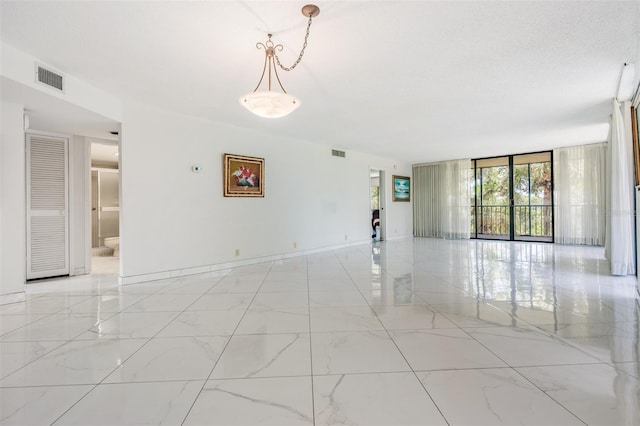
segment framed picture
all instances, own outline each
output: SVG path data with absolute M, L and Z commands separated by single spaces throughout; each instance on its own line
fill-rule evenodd
M 224 154 L 224 197 L 264 197 L 264 158 L 252 157 L 230 154 Z
M 393 201 L 408 202 L 410 201 L 410 178 L 408 177 L 392 175 L 393 191 Z

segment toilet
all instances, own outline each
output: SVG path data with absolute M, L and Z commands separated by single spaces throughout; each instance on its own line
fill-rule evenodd
M 111 248 L 114 250 L 113 254 L 114 258 L 119 256 L 119 237 L 107 237 L 109 238 L 104 238 L 104 246 Z

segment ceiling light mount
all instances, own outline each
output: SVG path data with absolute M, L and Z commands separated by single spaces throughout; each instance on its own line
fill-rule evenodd
M 282 44 L 274 44 L 271 39 L 273 35 L 269 34 L 266 43 L 256 42 L 256 48 L 265 50 L 265 59 L 261 76 L 257 85 L 253 92 L 245 95 L 239 99 L 240 104 L 256 115 L 267 118 L 279 118 L 287 115 L 299 107 L 300 101 L 295 97 L 288 94 L 284 88 L 277 72 L 276 63 L 283 71 L 292 71 L 300 62 L 305 52 L 307 45 L 313 18 L 319 15 L 320 10 L 318 6 L 311 4 L 302 7 L 302 14 L 308 18 L 308 22 L 305 36 L 302 48 L 296 61 L 289 67 L 283 66 L 277 53 L 283 50 Z M 267 91 L 258 91 L 264 79 L 266 71 L 268 70 Z M 272 91 L 272 74 L 274 75 L 282 92 Z
M 319 15 L 320 11 L 319 7 L 313 4 L 308 4 L 303 7 L 301 11 L 303 15 L 303 16 L 311 18 L 317 17 Z

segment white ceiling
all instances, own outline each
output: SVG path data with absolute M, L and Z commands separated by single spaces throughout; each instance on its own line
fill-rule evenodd
M 254 46 L 265 39 L 268 31 L 286 48 L 281 57 L 287 66 L 294 61 L 303 41 L 306 20 L 300 13 L 303 2 L 292 1 L 38 2 L 1 0 L 1 34 L 4 41 L 54 67 L 125 98 L 133 98 L 185 114 L 323 144 L 341 149 L 368 152 L 416 163 L 464 157 L 478 157 L 540 150 L 557 146 L 604 141 L 607 135 L 611 98 L 615 96 L 623 62 L 640 62 L 640 1 L 467 1 L 317 1 L 322 13 L 314 20 L 305 57 L 297 69 L 280 75 L 288 92 L 300 98 L 303 105 L 290 116 L 274 121 L 253 116 L 238 104 L 238 97 L 256 87 L 265 54 Z
M 0 79 L 2 100 L 25 105 L 25 115 L 29 117 L 30 129 L 39 130 L 63 134 L 72 134 L 100 138 L 114 141 L 118 141 L 118 136 L 109 133 L 113 131 L 119 132 L 120 124 L 110 119 L 72 104 L 56 97 L 51 96 L 41 91 L 27 87 L 3 77 Z
M 106 166 L 104 165 L 118 167 L 118 145 L 108 140 L 93 138 L 89 138 L 91 145 L 91 160 L 100 166 Z

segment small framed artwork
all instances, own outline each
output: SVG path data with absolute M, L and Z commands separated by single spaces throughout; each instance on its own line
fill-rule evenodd
M 230 154 L 224 154 L 223 166 L 224 174 L 224 197 L 264 197 L 264 159 L 262 158 Z
M 393 201 L 408 202 L 410 201 L 410 178 L 408 177 L 392 175 L 393 191 Z

